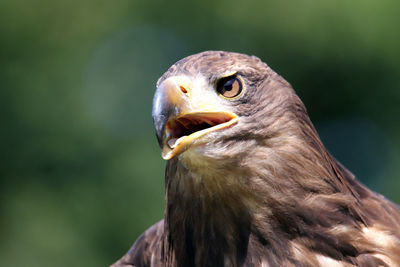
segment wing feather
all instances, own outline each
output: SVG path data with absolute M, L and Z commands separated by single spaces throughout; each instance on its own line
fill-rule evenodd
M 155 224 L 143 233 L 136 241 L 130 249 L 121 259 L 114 263 L 111 267 L 126 267 L 130 266 L 139 267 L 155 267 L 162 266 L 162 249 L 163 245 L 164 225 L 164 220 L 162 220 Z

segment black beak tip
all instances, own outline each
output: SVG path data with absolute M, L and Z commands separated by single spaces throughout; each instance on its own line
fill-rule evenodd
M 161 114 L 155 117 L 153 113 L 153 120 L 156 136 L 160 147 L 162 147 L 164 138 L 164 132 L 166 121 L 166 117 Z
M 162 84 L 157 88 L 153 98 L 152 116 L 157 139 L 160 146 L 162 149 L 164 141 L 166 137 L 166 130 L 165 128 L 170 118 L 174 118 L 184 110 L 190 110 L 190 104 L 187 95 L 183 93 L 181 87 L 177 87 L 175 82 L 170 81 L 170 82 L 166 84 Z

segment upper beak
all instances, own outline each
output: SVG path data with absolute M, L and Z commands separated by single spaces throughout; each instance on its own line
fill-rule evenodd
M 191 110 L 191 107 L 189 99 L 189 91 L 185 88 L 189 88 L 188 79 L 183 76 L 177 76 L 168 79 L 161 83 L 161 84 L 156 91 L 153 99 L 153 103 L 152 116 L 158 142 L 161 147 L 166 136 L 165 127 L 168 121 L 172 117 L 176 117 L 185 112 L 186 111 Z
M 233 113 L 216 109 L 215 107 L 202 105 L 202 108 L 194 108 L 192 94 L 193 84 L 189 78 L 185 76 L 175 76 L 165 79 L 156 90 L 153 100 L 152 116 L 158 142 L 162 150 L 162 158 L 168 160 L 182 153 L 197 139 L 207 133 L 233 126 L 238 120 L 237 115 Z

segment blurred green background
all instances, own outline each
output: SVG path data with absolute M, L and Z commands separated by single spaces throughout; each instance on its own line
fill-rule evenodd
M 65 1 L 1 0 L 0 5 L 0 227 L 0 266 L 107 266 L 124 254 L 140 233 L 163 216 L 164 193 L 163 162 L 154 136 L 151 119 L 151 103 L 157 78 L 171 65 L 182 57 L 205 50 L 227 50 L 257 55 L 292 84 L 306 105 L 310 115 L 328 149 L 364 183 L 398 203 L 400 199 L 400 52 L 400 1 L 363 0 L 353 1 L 228 1 L 224 0 L 183 1 L 73 0 Z

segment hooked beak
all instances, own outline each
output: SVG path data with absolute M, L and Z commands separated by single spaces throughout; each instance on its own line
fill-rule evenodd
M 210 106 L 201 109 L 193 108 L 192 97 L 192 84 L 189 78 L 185 76 L 173 76 L 162 82 L 156 91 L 153 100 L 153 105 L 152 116 L 158 142 L 162 150 L 162 157 L 167 160 L 171 159 L 187 150 L 191 144 L 205 134 L 230 127 L 238 122 L 238 116 L 232 112 L 220 111 Z

